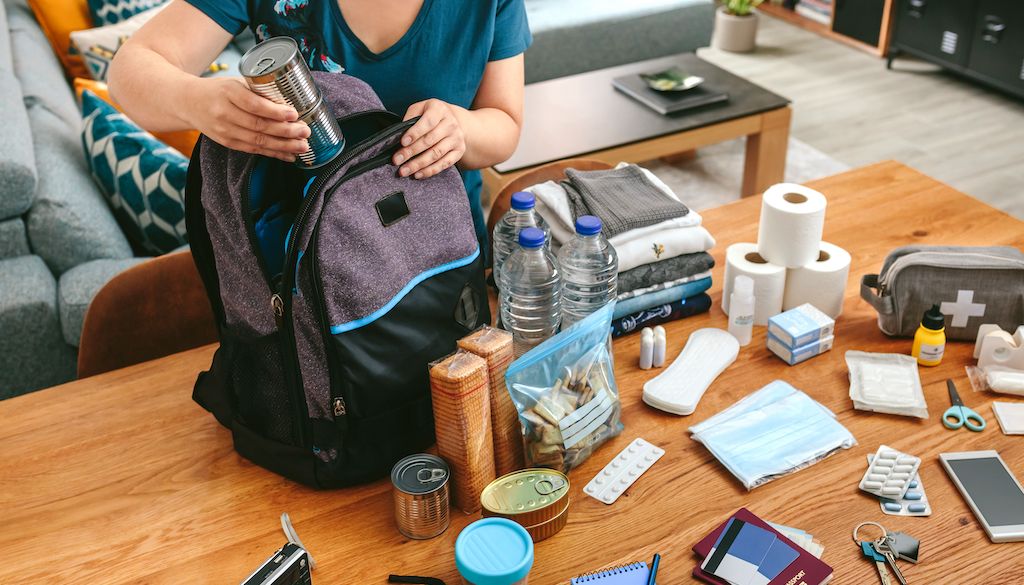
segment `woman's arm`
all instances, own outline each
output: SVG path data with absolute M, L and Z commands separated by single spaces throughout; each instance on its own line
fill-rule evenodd
M 512 155 L 518 143 L 522 120 L 524 81 L 523 55 L 489 62 L 472 106 L 469 110 L 435 99 L 418 102 L 410 107 L 404 118 L 422 117 L 401 139 L 404 147 L 397 152 L 393 160 L 395 165 L 401 165 L 400 174 L 420 178 L 430 177 L 457 163 L 463 169 L 476 169 L 500 163 Z
M 226 147 L 290 161 L 308 148 L 305 138 L 309 137 L 309 127 L 297 121 L 297 114 L 293 108 L 274 103 L 251 92 L 240 78 L 203 78 L 199 76 L 232 39 L 232 35 L 199 10 L 184 1 L 174 1 L 139 30 L 116 53 L 108 77 L 111 94 L 128 116 L 145 128 L 154 131 L 197 129 Z

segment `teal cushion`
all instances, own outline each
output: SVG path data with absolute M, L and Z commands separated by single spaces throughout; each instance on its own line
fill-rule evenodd
M 164 4 L 167 0 L 88 0 L 89 9 L 95 26 L 103 26 L 117 23 L 157 6 Z
M 84 118 L 82 136 L 87 162 L 96 181 L 133 244 L 152 254 L 158 255 L 171 251 L 187 242 L 184 208 L 184 190 L 187 174 L 188 160 L 176 151 L 168 147 L 140 128 L 111 106 L 87 90 L 82 94 L 82 114 Z

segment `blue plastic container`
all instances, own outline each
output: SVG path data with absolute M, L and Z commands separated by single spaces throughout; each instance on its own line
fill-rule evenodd
M 467 585 L 527 585 L 527 579 L 534 560 L 534 545 L 529 533 L 520 525 L 509 519 L 492 517 L 476 521 L 465 528 L 458 537 L 455 546 L 455 556 L 457 569 Z

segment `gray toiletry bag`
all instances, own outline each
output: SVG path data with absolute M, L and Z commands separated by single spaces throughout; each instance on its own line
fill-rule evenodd
M 991 323 L 1011 331 L 1024 322 L 1024 253 L 1012 247 L 905 246 L 893 250 L 887 257 L 879 274 L 864 274 L 861 284 L 861 296 L 873 306 L 878 313 L 879 328 L 889 336 L 913 337 L 924 313 L 933 305 L 938 305 L 946 318 L 946 338 L 953 340 L 975 341 L 980 324 Z

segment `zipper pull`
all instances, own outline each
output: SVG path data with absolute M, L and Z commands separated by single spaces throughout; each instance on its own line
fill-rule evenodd
M 271 298 L 271 305 L 275 318 L 276 325 L 279 329 L 283 326 L 284 308 L 283 298 L 278 294 L 274 293 Z
M 335 417 L 340 417 L 346 415 L 346 409 L 345 404 L 342 398 L 338 397 L 333 399 L 333 413 Z

